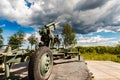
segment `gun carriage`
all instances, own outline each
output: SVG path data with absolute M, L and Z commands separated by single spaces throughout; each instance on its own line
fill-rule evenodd
M 4 65 L 3 66 L 4 71 L 3 69 L 4 73 L 5 71 L 5 78 L 2 78 L 7 80 L 10 76 L 10 68 L 14 63 L 18 63 L 26 61 L 25 59 L 27 55 L 28 56 L 27 52 L 28 53 L 26 50 L 22 49 L 16 49 L 12 50 L 10 45 L 4 45 L 2 46 L 7 46 L 5 50 L 0 50 L 1 51 L 0 54 L 0 64 Z

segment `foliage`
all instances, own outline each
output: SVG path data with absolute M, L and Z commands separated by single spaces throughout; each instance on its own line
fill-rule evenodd
M 115 54 L 120 54 L 120 46 L 114 46 L 116 47 L 110 46 L 93 46 L 85 47 L 80 46 L 76 47 L 78 49 L 79 48 L 81 53 L 95 53 L 102 54 L 106 53 Z
M 64 43 L 65 47 L 70 46 L 73 44 L 75 45 L 77 42 L 75 38 L 75 33 L 71 26 L 69 24 L 65 24 L 63 27 L 62 35 L 64 40 Z
M 31 50 L 32 48 L 32 46 L 38 44 L 38 38 L 34 37 L 36 36 L 32 34 L 28 39 L 28 40 L 31 45 Z
M 3 37 L 1 33 L 4 31 L 0 28 L 0 49 L 2 47 L 3 43 Z
M 114 47 L 112 46 L 93 46 L 85 47 L 79 46 L 73 49 L 75 51 L 77 51 L 77 49 L 80 49 L 81 55 L 82 56 L 87 60 L 108 60 L 118 62 L 120 62 L 120 57 L 117 56 L 120 56 L 120 46 L 119 45 Z
M 117 55 L 106 53 L 102 54 L 92 53 L 84 53 L 86 54 L 81 54 L 82 58 L 83 56 L 85 60 L 96 60 L 109 61 L 120 62 L 120 58 L 116 56 L 119 56 Z
M 14 34 L 9 38 L 9 42 L 7 43 L 13 48 L 11 49 L 15 49 L 21 47 L 22 43 L 23 45 L 25 35 L 23 31 L 18 31 L 18 32 Z

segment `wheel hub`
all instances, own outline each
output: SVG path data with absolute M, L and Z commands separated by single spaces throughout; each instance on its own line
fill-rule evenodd
M 43 76 L 45 76 L 45 75 L 49 70 L 51 66 L 51 59 L 48 53 L 45 53 L 41 58 L 40 71 Z

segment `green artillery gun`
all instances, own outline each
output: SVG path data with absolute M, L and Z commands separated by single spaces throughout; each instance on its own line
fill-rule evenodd
M 56 37 L 52 32 L 53 31 L 58 27 L 55 25 L 59 23 L 53 23 L 55 22 L 51 23 L 47 25 L 45 25 L 43 29 L 40 31 L 39 32 L 41 36 L 41 42 L 39 43 L 39 47 L 30 58 L 29 64 L 28 67 L 28 74 L 29 80 L 47 80 L 49 77 L 51 73 L 53 65 L 53 57 L 56 56 L 61 56 L 65 57 L 66 54 L 78 54 L 78 52 L 69 52 L 63 48 L 63 49 L 60 50 L 59 48 L 59 50 L 55 48 L 54 49 L 54 45 L 56 42 L 59 46 L 60 42 L 60 41 L 57 35 Z

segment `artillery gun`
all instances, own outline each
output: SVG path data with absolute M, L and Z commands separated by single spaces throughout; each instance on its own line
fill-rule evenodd
M 51 73 L 51 72 L 53 65 L 53 52 L 49 49 L 53 48 L 54 44 L 54 36 L 52 32 L 52 30 L 55 30 L 56 29 L 56 25 L 53 21 L 53 23 L 51 23 L 47 25 L 45 25 L 43 29 L 40 31 L 39 32 L 41 36 L 41 42 L 39 43 L 39 47 L 31 57 L 29 63 L 28 68 L 28 72 L 29 80 L 44 80 L 48 79 Z
M 54 49 L 54 45 L 55 43 L 60 44 L 60 41 L 57 35 L 56 37 L 52 32 L 53 31 L 57 28 L 56 24 L 59 24 L 54 22 L 52 23 L 51 23 L 47 25 L 45 25 L 43 29 L 40 31 L 39 32 L 41 36 L 41 42 L 39 43 L 39 47 L 31 57 L 29 62 L 28 69 L 28 74 L 29 80 L 47 80 L 49 77 L 51 73 L 53 65 L 53 57 L 56 56 L 60 56 L 65 57 L 66 54 L 78 54 L 78 52 L 67 52 L 67 51 L 63 49 L 60 51 L 55 48 Z

